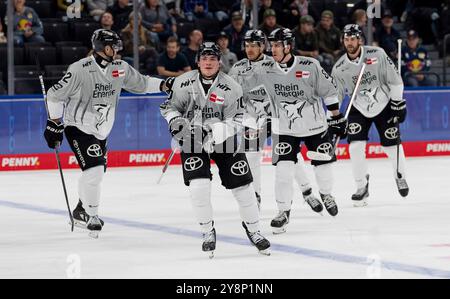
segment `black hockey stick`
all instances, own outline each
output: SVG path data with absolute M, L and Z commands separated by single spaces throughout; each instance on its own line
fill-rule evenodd
M 324 161 L 328 161 L 332 160 L 335 154 L 336 149 L 340 141 L 340 136 L 338 136 L 335 141 L 330 152 L 328 153 L 323 153 L 315 151 L 308 151 L 307 153 L 307 157 L 311 160 Z M 354 100 L 355 101 L 358 90 L 361 83 L 364 72 L 365 69 L 367 64 L 364 62 L 361 68 L 352 96 L 348 105 L 346 109 L 344 117 L 348 119 L 349 114 L 353 105 Z
M 59 171 L 63 188 L 65 198 L 68 210 L 70 220 L 71 224 L 71 230 L 73 233 L 74 229 L 74 221 L 69 202 L 68 197 L 66 186 L 62 169 L 59 152 L 60 143 L 58 142 L 55 147 L 55 154 Z M 43 76 L 37 55 L 36 56 L 36 64 L 38 69 L 39 75 L 39 79 L 41 86 L 43 96 L 46 109 L 48 118 L 50 118 L 47 101 L 47 97 L 46 92 Z

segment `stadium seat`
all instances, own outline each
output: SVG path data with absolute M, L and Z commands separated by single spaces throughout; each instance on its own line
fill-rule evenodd
M 38 1 L 28 1 L 26 2 L 26 6 L 32 7 L 36 12 L 38 14 L 39 18 L 48 18 L 53 16 L 54 7 L 52 1 L 44 0 L 40 0 Z
M 46 65 L 53 65 L 57 64 L 56 48 L 54 47 L 31 47 L 26 50 L 27 63 L 31 65 L 36 63 L 36 56 L 37 56 L 42 67 Z
M 195 22 L 195 28 L 198 29 L 204 33 L 205 38 L 210 39 L 214 38 L 218 35 L 221 30 L 219 21 L 218 21 L 214 19 L 197 19 Z
M 69 28 L 67 23 L 55 22 L 49 23 L 45 22 L 45 24 L 43 21 L 44 33 L 45 40 L 53 43 L 61 41 L 65 41 L 69 40 Z
M 83 43 L 78 41 L 59 41 L 54 43 L 57 49 L 61 48 L 62 47 L 79 47 L 83 46 Z
M 14 79 L 15 94 L 38 94 L 42 93 L 42 91 L 39 79 L 37 77 L 35 78 L 20 78 L 18 77 Z
M 76 41 L 80 41 L 81 42 L 86 46 L 90 47 L 91 45 L 91 39 L 92 35 L 95 30 L 100 28 L 100 25 L 97 23 L 86 23 L 76 22 L 72 24 L 73 26 L 75 38 Z
M 177 23 L 177 35 L 179 36 L 180 42 L 182 45 L 186 45 L 188 43 L 190 31 L 191 33 L 195 28 L 194 24 L 193 23 L 185 22 L 180 22 L 182 23 Z
M 3 73 L 7 73 L 8 62 L 7 55 L 7 48 L 5 47 L 0 47 L 0 57 L 2 57 L 0 60 L 0 69 Z M 24 62 L 24 49 L 22 48 L 14 48 L 14 58 L 15 56 L 14 63 L 16 65 L 22 65 Z
M 72 64 L 74 62 L 87 56 L 88 52 L 88 48 L 86 47 L 62 47 L 58 49 L 58 55 L 60 63 L 66 65 Z
M 68 66 L 69 65 L 49 65 L 45 66 L 45 72 L 46 76 L 51 77 L 55 77 L 60 78 L 66 73 Z

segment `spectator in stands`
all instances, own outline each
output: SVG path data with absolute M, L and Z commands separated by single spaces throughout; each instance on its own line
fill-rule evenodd
M 5 43 L 7 43 L 7 39 L 4 32 L 3 31 L 3 27 L 1 17 L 0 20 L 0 44 Z M 0 79 L 1 81 L 1 77 Z
M 277 22 L 276 12 L 272 9 L 267 9 L 264 13 L 263 18 L 264 16 L 263 22 L 260 26 L 259 29 L 263 31 L 267 37 L 268 36 L 269 36 L 272 31 L 279 28 L 282 28 Z
M 238 59 L 244 59 L 245 55 L 243 47 L 243 43 L 245 34 L 248 29 L 248 27 L 244 25 L 243 15 L 238 11 L 234 11 L 231 18 L 232 19 L 231 24 L 224 28 L 224 30 L 230 38 L 230 50 L 237 55 Z
M 394 22 L 392 14 L 390 10 L 385 10 L 382 20 L 382 27 L 377 31 L 376 36 L 376 40 L 379 46 L 383 48 L 388 55 L 392 60 L 396 61 L 398 60 L 397 56 L 398 50 L 398 44 L 397 40 L 401 38 L 400 34 L 393 26 Z
M 270 0 L 261 0 L 261 6 L 258 13 L 258 19 L 260 22 L 261 24 L 264 19 L 264 14 L 268 9 L 272 9 L 275 13 L 277 17 L 278 15 L 281 20 L 282 16 L 282 6 L 279 2 Z
M 165 42 L 169 37 L 173 35 L 171 26 L 172 22 L 172 19 L 165 5 L 158 0 L 145 0 L 145 3 L 141 6 L 140 11 L 142 15 L 143 19 L 143 24 L 149 31 L 153 33 L 154 39 L 158 44 L 160 40 Z
M 114 22 L 113 16 L 110 12 L 106 12 L 104 13 L 103 13 L 100 19 L 100 24 L 101 28 L 105 29 L 112 30 L 112 29 Z
M 101 15 L 105 12 L 106 12 L 108 7 L 112 7 L 114 3 L 114 0 L 87 0 L 87 4 L 90 16 L 92 16 L 95 20 L 99 21 Z
M 113 28 L 114 31 L 119 32 L 126 27 L 129 22 L 129 16 L 130 14 L 133 10 L 132 6 L 129 5 L 129 0 L 117 0 L 112 7 L 111 6 L 108 10 L 113 16 L 114 21 Z
M 321 20 L 319 24 L 316 28 L 316 31 L 318 35 L 319 43 L 319 53 L 324 59 L 322 65 L 324 69 L 329 73 L 336 60 L 339 56 L 341 52 L 341 32 L 334 24 L 334 13 L 328 10 L 324 10 L 321 15 Z
M 195 19 L 212 18 L 212 14 L 210 12 L 209 14 L 208 0 L 184 0 L 184 14 L 187 20 L 193 22 Z
M 25 42 L 46 42 L 43 36 L 43 26 L 37 14 L 33 8 L 25 6 L 25 0 L 14 0 L 14 8 L 15 8 L 13 24 L 14 30 L 14 44 L 18 46 L 22 46 Z
M 253 0 L 239 0 L 241 1 L 237 1 L 231 6 L 231 10 L 232 14 L 235 12 L 240 12 L 244 21 L 245 26 L 248 28 L 256 28 L 260 25 L 258 24 L 254 24 L 252 11 L 253 9 Z
M 83 13 L 84 15 L 85 9 L 85 0 L 80 0 L 78 3 L 72 0 L 57 0 L 57 6 L 59 10 L 59 14 L 69 17 L 69 13 L 72 16 L 77 18 L 82 16 Z
M 420 40 L 417 32 L 413 30 L 409 30 L 407 34 L 407 45 L 403 48 L 402 53 L 402 72 L 404 80 L 406 86 L 411 86 L 415 87 L 422 86 L 436 86 L 437 84 L 435 76 L 420 74 L 420 72 L 428 72 L 431 65 L 431 61 L 425 48 L 420 46 Z
M 407 9 L 406 28 L 410 28 L 416 30 L 423 38 L 423 42 L 427 44 L 438 44 L 439 38 L 439 34 L 440 12 L 442 8 L 442 0 L 410 0 L 409 6 L 407 4 Z
M 231 68 L 238 60 L 236 54 L 230 51 L 229 47 L 228 49 L 229 43 L 229 39 L 228 35 L 224 32 L 222 30 L 219 35 L 217 42 L 222 54 L 220 62 L 220 68 L 223 72 L 228 73 Z
M 367 15 L 366 11 L 361 9 L 356 9 L 352 16 L 352 22 L 360 26 L 363 32 L 363 43 L 367 45 L 367 39 L 369 31 L 369 30 L 367 22 Z M 374 32 L 374 26 L 372 29 L 372 32 Z
M 203 35 L 201 31 L 199 30 L 193 30 L 189 35 L 189 42 L 188 47 L 185 48 L 182 52 L 185 56 L 187 59 L 192 70 L 193 69 L 197 69 L 197 67 L 196 56 L 200 46 L 203 42 Z
M 157 71 L 158 75 L 165 77 L 176 77 L 181 75 L 191 70 L 191 67 L 190 67 L 186 57 L 181 53 L 179 53 L 180 47 L 178 40 L 174 37 L 170 37 L 167 41 L 166 50 L 163 54 L 160 55 L 157 66 Z
M 156 74 L 156 66 L 158 58 L 158 54 L 153 44 L 152 44 L 150 32 L 142 25 L 142 16 L 138 13 L 138 32 L 139 34 L 138 39 L 139 61 L 144 65 L 146 70 L 148 74 Z M 134 55 L 133 50 L 133 36 L 134 16 L 133 11 L 129 16 L 129 22 L 127 26 L 121 31 L 121 35 L 123 42 L 123 49 L 122 53 L 123 60 L 127 61 L 129 64 L 133 65 L 134 60 L 133 59 Z
M 317 33 L 314 30 L 314 19 L 310 15 L 305 15 L 300 18 L 300 25 L 294 29 L 295 37 L 295 43 L 296 41 L 295 47 L 298 55 L 311 57 L 319 60 L 320 62 L 319 55 L 319 42 Z
M 282 24 L 289 28 L 293 28 L 298 25 L 299 19 L 303 16 L 310 15 L 315 21 L 319 21 L 319 15 L 317 11 L 311 6 L 311 1 L 305 0 L 289 0 L 285 2 L 285 10 L 286 24 Z

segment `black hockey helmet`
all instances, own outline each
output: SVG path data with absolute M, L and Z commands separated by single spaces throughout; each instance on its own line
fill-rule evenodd
M 263 31 L 261 30 L 248 30 L 245 34 L 244 38 L 244 42 L 255 43 L 260 43 L 260 45 L 265 45 L 266 41 L 266 37 Z
M 354 37 L 358 38 L 358 39 L 363 37 L 363 32 L 360 26 L 356 24 L 349 24 L 345 26 L 343 30 L 343 37 Z
M 212 42 L 203 42 L 200 46 L 196 56 L 196 60 L 199 61 L 200 57 L 203 56 L 207 55 L 211 55 L 216 56 L 220 61 L 221 55 L 221 51 L 219 47 L 216 43 Z
M 93 34 L 91 40 L 92 43 L 92 47 L 95 52 L 100 52 L 104 50 L 107 45 L 111 46 L 114 50 L 119 51 L 123 49 L 123 46 L 122 41 L 118 34 L 111 30 L 103 29 L 97 29 Z
M 269 43 L 270 42 L 283 42 L 284 47 L 288 46 L 286 45 L 291 45 L 291 48 L 293 51 L 295 43 L 295 38 L 291 30 L 287 28 L 278 28 L 271 32 L 268 38 Z

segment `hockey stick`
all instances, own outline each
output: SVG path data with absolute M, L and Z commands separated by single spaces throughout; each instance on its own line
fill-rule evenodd
M 394 123 L 398 124 L 397 125 L 397 129 L 398 135 L 396 152 L 397 164 L 396 166 L 397 176 L 398 179 L 401 179 L 402 177 L 401 173 L 399 172 L 399 168 L 400 148 L 401 141 L 400 132 L 400 124 L 398 120 L 399 119 L 394 118 Z M 398 71 L 401 76 L 401 67 L 402 47 L 402 39 L 399 39 L 397 40 L 398 44 Z
M 74 221 L 69 202 L 68 197 L 66 186 L 62 169 L 59 152 L 60 143 L 58 142 L 55 147 L 55 154 L 59 171 L 63 188 L 65 198 L 68 210 L 70 220 L 71 224 L 71 230 L 73 233 L 74 229 Z M 41 87 L 45 105 L 47 113 L 48 118 L 50 118 L 47 101 L 47 97 L 46 92 L 44 81 L 41 69 L 37 55 L 36 56 L 36 63 L 39 73 L 39 79 Z
M 175 155 L 177 151 L 176 149 L 172 149 L 171 153 L 166 161 L 164 166 L 162 170 L 162 172 L 157 182 L 158 186 L 159 185 L 163 177 L 169 166 Z
M 338 136 L 335 141 L 331 150 L 329 153 L 323 153 L 315 151 L 308 151 L 306 155 L 310 160 L 323 161 L 328 161 L 332 160 L 340 140 L 340 136 Z M 352 96 L 348 105 L 346 109 L 344 117 L 347 119 L 354 102 L 355 99 L 366 67 L 366 63 L 364 62 L 361 68 Z

